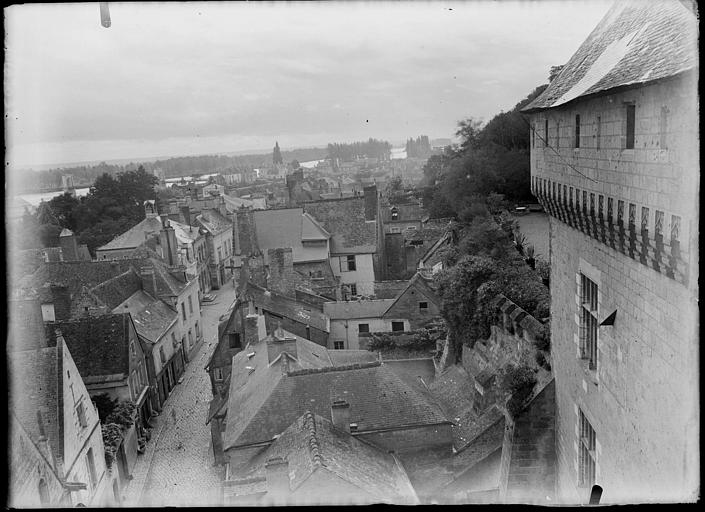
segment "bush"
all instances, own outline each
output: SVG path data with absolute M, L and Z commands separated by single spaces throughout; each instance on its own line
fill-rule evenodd
M 134 422 L 136 407 L 134 403 L 130 401 L 125 401 L 118 404 L 110 415 L 106 419 L 106 423 L 110 424 L 110 423 L 119 425 L 121 428 L 126 429 L 130 427 Z
M 536 349 L 542 351 L 550 352 L 550 325 L 550 323 L 543 324 L 541 331 L 536 334 L 536 338 L 535 345 Z
M 102 426 L 102 434 L 105 453 L 106 464 L 110 467 L 115 459 L 116 452 L 122 441 L 123 437 L 123 430 L 120 425 L 113 423 L 108 423 L 103 425 Z
M 512 395 L 507 402 L 506 406 L 508 411 L 512 417 L 515 417 L 521 412 L 524 402 L 531 394 L 536 383 L 536 378 L 533 370 L 526 365 L 517 366 L 511 365 L 507 365 L 504 370 L 502 385 L 503 389 Z
M 370 351 L 388 350 L 396 348 L 396 344 L 393 338 L 387 334 L 381 333 L 382 334 L 372 333 L 371 339 L 368 343 L 367 349 Z

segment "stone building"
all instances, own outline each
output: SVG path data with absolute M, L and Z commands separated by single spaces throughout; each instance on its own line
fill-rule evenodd
M 544 91 L 523 110 L 531 115 L 531 189 L 550 216 L 552 323 L 552 354 L 556 380 L 557 420 L 557 489 L 561 502 L 586 503 L 593 484 L 603 487 L 602 503 L 697 500 L 699 490 L 697 375 L 698 371 L 698 223 L 699 157 L 697 82 L 698 76 L 697 15 L 694 2 L 667 1 L 659 2 L 617 2 Z
M 40 461 L 37 473 L 47 476 L 44 480 L 45 488 L 39 480 L 36 491 L 40 502 L 48 497 L 49 502 L 54 501 L 58 490 L 49 472 L 53 472 L 64 487 L 65 495 L 61 501 L 61 507 L 78 505 L 99 507 L 115 505 L 113 490 L 117 478 L 107 469 L 101 426 L 98 414 L 69 351 L 61 337 L 57 336 L 56 346 L 8 353 L 8 365 L 9 381 L 13 391 L 9 396 L 9 407 L 31 441 L 50 468 Z M 11 469 L 20 471 L 24 468 L 21 463 Z

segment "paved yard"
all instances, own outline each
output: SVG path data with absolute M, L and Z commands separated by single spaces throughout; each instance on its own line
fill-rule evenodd
M 204 343 L 187 366 L 182 383 L 176 386 L 164 406 L 162 413 L 151 422 L 155 425 L 152 438 L 148 444 L 145 454 L 139 457 L 130 483 L 125 492 L 124 506 L 216 506 L 221 504 L 220 487 L 223 477 L 223 468 L 213 466 L 210 426 L 206 424 L 208 405 L 212 397 L 208 375 L 204 369 L 216 343 L 218 317 L 226 311 L 234 297 L 234 290 L 231 282 L 220 290 L 212 292 L 217 296 L 216 302 L 203 304 L 202 311 L 204 331 Z

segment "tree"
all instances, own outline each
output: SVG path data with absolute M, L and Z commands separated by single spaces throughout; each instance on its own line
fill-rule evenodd
M 276 140 L 275 145 L 275 146 L 273 150 L 273 164 L 275 165 L 279 164 L 283 164 L 283 160 L 280 149 L 277 141 Z

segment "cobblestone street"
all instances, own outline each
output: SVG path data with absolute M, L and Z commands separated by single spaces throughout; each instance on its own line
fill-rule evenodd
M 144 454 L 140 456 L 133 472 L 133 479 L 124 491 L 124 506 L 216 506 L 221 504 L 220 487 L 223 477 L 223 468 L 213 466 L 210 426 L 206 424 L 208 406 L 212 396 L 208 375 L 204 369 L 216 344 L 218 319 L 227 309 L 234 298 L 233 284 L 229 282 L 225 287 L 211 293 L 218 296 L 213 303 L 204 303 L 202 310 L 204 333 L 204 342 L 186 368 L 182 383 L 176 386 L 166 402 L 160 415 L 150 421 L 154 426 L 151 439 Z

